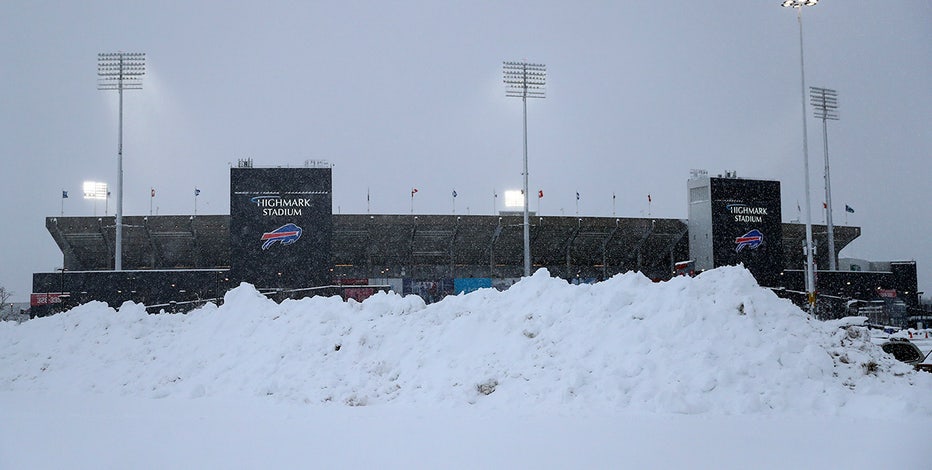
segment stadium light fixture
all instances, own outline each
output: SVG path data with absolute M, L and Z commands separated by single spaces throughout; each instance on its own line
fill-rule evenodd
M 523 194 L 521 190 L 506 190 L 504 193 L 504 203 L 506 207 L 511 208 L 520 208 L 524 207 L 525 199 Z
M 537 64 L 525 62 L 503 62 L 503 75 L 506 88 L 506 97 L 522 97 L 523 107 L 524 141 L 523 176 L 523 209 L 524 267 L 524 276 L 529 278 L 531 271 L 528 200 L 528 162 L 527 139 L 527 98 L 545 98 L 546 68 L 545 64 Z
M 814 109 L 814 115 L 817 119 L 821 119 L 823 124 L 824 166 L 826 217 L 829 259 L 829 269 L 833 271 L 837 269 L 832 212 L 832 205 L 830 179 L 830 170 L 827 137 L 827 120 L 838 120 L 838 113 L 837 92 L 831 89 L 816 87 L 810 87 L 810 102 Z
M 109 202 L 108 198 L 109 194 L 107 184 L 103 182 L 85 181 L 82 186 L 84 199 L 92 200 L 94 204 L 94 216 L 97 216 L 97 201 L 102 200 L 106 201 L 107 207 Z M 108 211 L 105 205 L 105 215 Z
M 145 72 L 145 53 L 115 52 L 117 53 L 98 53 L 98 90 L 117 90 L 119 95 L 119 119 L 118 142 L 117 175 L 117 205 L 116 209 L 114 271 L 122 271 L 122 243 L 123 183 L 122 157 L 123 153 L 123 90 L 135 90 L 142 89 L 141 79 Z
M 780 4 L 784 7 L 796 9 L 799 28 L 801 85 L 802 119 L 802 143 L 804 163 L 805 194 L 806 208 L 806 238 L 804 247 L 806 256 L 806 283 L 808 310 L 810 314 L 814 314 L 816 297 L 815 288 L 813 255 L 810 184 L 809 164 L 807 140 L 806 109 L 805 97 L 806 91 L 804 65 L 803 32 L 801 14 L 803 6 L 815 6 L 819 0 L 787 0 Z
M 795 8 L 799 8 L 803 6 L 813 6 L 817 4 L 819 0 L 787 0 L 782 2 L 781 6 Z
M 107 199 L 107 183 L 103 182 L 85 181 L 82 186 L 84 199 L 103 200 Z

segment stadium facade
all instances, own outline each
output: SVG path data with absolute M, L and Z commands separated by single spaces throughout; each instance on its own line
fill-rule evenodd
M 359 300 L 382 288 L 421 296 L 428 302 L 484 287 L 507 288 L 523 275 L 523 218 L 519 215 L 439 215 L 333 214 L 330 165 L 314 165 L 298 168 L 256 168 L 247 161 L 230 170 L 231 215 L 124 216 L 122 271 L 114 271 L 115 231 L 113 217 L 47 217 L 45 226 L 63 253 L 63 270 L 33 274 L 32 315 L 45 315 L 94 299 L 116 306 L 126 301 L 142 303 L 153 312 L 167 310 L 183 311 L 207 301 L 218 301 L 229 288 L 247 281 L 274 299 L 336 293 Z M 573 283 L 595 282 L 621 272 L 638 271 L 658 282 L 720 266 L 743 263 L 761 284 L 799 303 L 803 304 L 804 225 L 781 222 L 779 182 L 698 174 L 689 179 L 689 219 L 541 216 L 531 217 L 530 236 L 532 265 Z M 860 270 L 816 271 L 821 309 L 834 315 L 850 313 L 852 306 L 876 310 L 902 323 L 908 322 L 908 308 L 919 306 L 915 261 L 879 263 Z M 813 225 L 817 267 L 829 265 L 825 226 Z M 860 227 L 839 226 L 833 230 L 837 252 L 860 235 Z

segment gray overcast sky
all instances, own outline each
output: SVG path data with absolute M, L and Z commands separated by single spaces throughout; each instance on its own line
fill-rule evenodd
M 2 158 L 0 284 L 15 292 L 14 300 L 26 300 L 31 289 L 31 273 L 61 267 L 61 254 L 44 226 L 44 217 L 60 214 L 62 189 L 70 191 L 64 215 L 93 215 L 94 205 L 81 199 L 81 182 L 90 178 L 116 184 L 117 94 L 96 90 L 96 54 L 121 50 L 148 54 L 143 90 L 126 92 L 124 124 L 125 215 L 148 214 L 152 186 L 159 214 L 191 214 L 194 188 L 199 188 L 198 213 L 229 213 L 228 169 L 238 158 L 253 157 L 257 166 L 298 166 L 308 159 L 325 159 L 334 164 L 334 211 L 365 214 L 368 189 L 373 213 L 410 213 L 410 188 L 419 188 L 413 211 L 426 214 L 451 213 L 453 189 L 457 190 L 456 213 L 491 214 L 492 192 L 521 187 L 521 100 L 504 96 L 501 61 L 526 59 L 548 65 L 547 99 L 529 101 L 530 187 L 543 190 L 542 215 L 575 214 L 578 190 L 580 215 L 611 216 L 614 192 L 618 217 L 646 216 L 651 193 L 653 217 L 687 218 L 686 181 L 692 167 L 782 182 L 784 221 L 796 218 L 796 202 L 804 203 L 798 29 L 795 12 L 774 1 L 448 2 L 444 1 L 237 2 L 11 1 L 0 4 L 0 154 Z M 828 123 L 835 222 L 845 224 L 845 203 L 857 210 L 846 221 L 862 227 L 862 235 L 841 256 L 881 260 L 918 260 L 921 289 L 932 294 L 932 223 L 928 188 L 932 165 L 932 3 L 927 0 L 872 1 L 826 0 L 803 11 L 807 85 L 838 89 L 841 120 Z M 823 222 L 822 131 L 807 105 L 814 223 Z

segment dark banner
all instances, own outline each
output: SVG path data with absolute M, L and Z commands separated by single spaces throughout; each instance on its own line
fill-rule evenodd
M 230 227 L 231 273 L 234 279 L 251 283 L 260 288 L 299 288 L 326 285 L 330 280 L 330 253 L 332 229 L 332 180 L 330 168 L 231 168 L 231 223 Z
M 753 273 L 759 284 L 770 287 L 781 286 L 780 276 L 783 266 L 782 224 L 780 183 L 776 181 L 746 180 L 734 178 L 711 178 L 711 190 L 713 249 L 714 266 L 742 264 Z

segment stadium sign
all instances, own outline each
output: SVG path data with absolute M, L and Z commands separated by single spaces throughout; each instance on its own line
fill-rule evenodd
M 696 269 L 700 271 L 726 265 L 742 265 L 751 271 L 761 285 L 773 287 L 782 285 L 781 274 L 784 268 L 783 255 L 780 183 L 776 181 L 757 180 L 738 178 L 732 173 L 722 177 L 711 177 L 700 175 L 688 181 L 690 208 L 688 226 L 690 250 L 690 258 L 696 261 Z
M 231 252 L 231 276 L 238 282 L 249 282 L 260 288 L 304 288 L 328 284 L 330 279 L 330 251 L 332 226 L 331 169 L 318 167 L 290 168 L 247 168 L 231 168 L 230 248 Z

